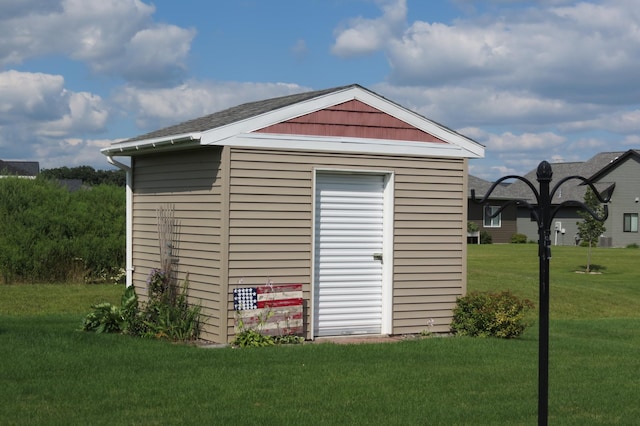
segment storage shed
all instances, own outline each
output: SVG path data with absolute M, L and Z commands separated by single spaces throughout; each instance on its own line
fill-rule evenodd
M 127 170 L 127 282 L 144 295 L 149 270 L 160 266 L 157 208 L 172 206 L 179 233 L 175 264 L 180 280 L 188 274 L 191 300 L 202 304 L 205 323 L 202 338 L 221 343 L 234 340 L 234 289 L 271 284 L 299 284 L 302 288 L 304 336 L 309 339 L 324 336 L 375 334 L 379 335 L 448 331 L 456 298 L 466 292 L 466 240 L 468 159 L 484 157 L 484 146 L 356 84 L 248 103 L 121 142 L 101 150 L 111 163 Z M 118 156 L 131 157 L 130 166 L 114 159 Z

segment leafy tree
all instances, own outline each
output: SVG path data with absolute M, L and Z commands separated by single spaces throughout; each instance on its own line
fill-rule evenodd
M 604 223 L 594 218 L 592 215 L 585 211 L 580 210 L 578 213 L 584 220 L 577 222 L 578 230 L 580 237 L 588 247 L 586 271 L 588 274 L 591 269 L 591 247 L 597 245 L 600 237 L 606 230 Z M 591 188 L 587 188 L 584 198 L 584 204 L 588 207 L 600 217 L 604 216 L 604 208 Z
M 82 180 L 84 184 L 95 186 L 95 185 L 108 184 L 124 187 L 126 182 L 126 176 L 124 170 L 95 170 L 92 166 L 85 166 L 52 168 L 53 169 L 44 169 L 40 172 L 40 176 L 49 179 L 78 179 Z

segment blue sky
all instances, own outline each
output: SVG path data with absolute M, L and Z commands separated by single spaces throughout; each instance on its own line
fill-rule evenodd
M 486 159 L 470 161 L 470 173 L 491 181 L 506 174 L 525 174 L 541 161 L 584 161 L 601 151 L 622 151 L 640 147 L 640 11 L 635 0 L 574 1 L 570 0 L 247 0 L 225 1 L 183 0 L 25 0 L 0 2 L 0 160 L 38 160 L 43 168 L 83 165 L 110 168 L 98 150 L 116 141 L 252 100 L 357 83 L 486 145 Z

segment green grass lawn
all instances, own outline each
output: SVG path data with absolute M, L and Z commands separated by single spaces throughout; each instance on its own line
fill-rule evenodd
M 77 331 L 90 305 L 99 301 L 118 301 L 123 289 L 115 286 L 25 285 L 0 287 L 0 424 L 390 424 L 471 425 L 537 424 L 537 327 L 530 328 L 521 339 L 509 340 L 461 338 L 434 338 L 382 344 L 349 345 L 315 344 L 249 349 L 207 349 L 115 335 L 98 335 Z M 640 275 L 634 266 L 640 259 L 640 250 L 608 249 L 594 251 L 592 261 L 603 267 L 601 276 L 574 273 L 586 260 L 586 250 L 573 247 L 553 248 L 551 266 L 551 300 L 549 424 L 577 425 L 594 424 L 637 424 L 640 417 L 638 394 L 640 387 Z M 469 246 L 469 290 L 509 290 L 538 304 L 537 246 L 531 245 Z

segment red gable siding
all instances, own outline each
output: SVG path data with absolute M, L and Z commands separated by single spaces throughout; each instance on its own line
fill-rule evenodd
M 440 139 L 359 101 L 352 100 L 344 103 L 257 130 L 261 133 L 294 134 L 316 136 L 330 136 L 398 140 L 440 143 L 447 143 Z

